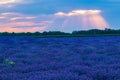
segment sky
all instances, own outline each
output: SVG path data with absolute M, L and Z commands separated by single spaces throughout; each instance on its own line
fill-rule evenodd
M 75 30 L 77 31 L 79 30 L 98 29 L 103 29 L 107 28 L 116 29 L 120 29 L 120 0 L 0 0 L 0 32 L 33 32 L 40 31 L 38 32 L 49 31 L 58 31 L 71 32 Z

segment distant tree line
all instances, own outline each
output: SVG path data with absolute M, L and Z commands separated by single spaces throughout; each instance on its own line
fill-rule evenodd
M 108 35 L 106 34 L 111 35 L 109 34 L 113 35 L 112 34 L 116 35 L 120 35 L 120 30 L 108 29 L 106 28 L 105 30 L 93 29 L 87 30 L 73 31 L 72 33 L 68 33 L 59 31 L 48 31 L 47 33 L 47 31 L 40 33 L 42 32 L 23 32 L 19 33 L 11 32 L 13 33 L 7 32 L 1 32 L 0 35 L 3 36 L 57 36 L 61 35 L 66 36 L 74 36 L 79 35 L 77 36 L 82 35 L 104 35 L 104 34 Z
M 40 33 L 42 32 L 22 32 L 18 33 L 12 32 L 1 32 L 0 35 L 3 36 L 39 36 L 52 35 L 70 35 L 70 33 L 67 33 L 59 31 L 47 31 L 49 32 L 45 31 L 44 32 Z
M 72 34 L 120 34 L 120 30 L 115 30 L 106 28 L 105 30 L 94 29 L 88 30 L 77 31 L 73 31 Z

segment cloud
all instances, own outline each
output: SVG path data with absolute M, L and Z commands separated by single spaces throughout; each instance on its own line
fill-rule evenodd
M 58 16 L 74 16 L 83 15 L 94 14 L 102 12 L 99 10 L 74 10 L 68 13 L 60 12 L 59 12 L 54 15 Z
M 16 4 L 16 3 L 20 4 L 29 3 L 33 2 L 35 0 L 0 0 L 0 5 L 12 4 Z
M 16 6 L 16 5 L 29 3 L 33 2 L 33 0 L 28 0 L 30 1 L 26 0 L 0 0 L 0 8 L 11 8 Z
M 29 32 L 42 31 L 46 30 L 48 23 L 50 23 L 50 21 L 46 20 L 42 21 L 44 20 L 39 21 L 39 19 L 34 16 L 26 15 L 18 13 L 14 13 L 9 12 L 5 13 L 1 13 L 0 16 L 0 32 L 7 32 L 5 31 L 10 32 Z
M 0 31 L 3 32 L 5 31 L 14 32 L 12 31 L 17 32 L 26 32 L 30 31 L 28 32 L 43 31 L 61 31 L 70 32 L 74 30 L 89 29 L 104 29 L 109 27 L 109 25 L 102 15 L 101 14 L 102 11 L 100 10 L 73 10 L 71 11 L 66 13 L 64 12 L 57 12 L 53 14 L 45 15 L 47 14 L 33 15 L 29 15 L 25 14 L 17 13 L 12 12 L 0 13 Z
M 21 1 L 22 0 L 0 0 L 0 5 L 3 5 L 13 3 L 17 3 Z

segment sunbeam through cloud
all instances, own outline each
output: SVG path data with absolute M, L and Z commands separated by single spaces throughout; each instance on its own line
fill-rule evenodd
M 54 15 L 61 17 L 66 17 L 66 18 L 63 22 L 62 26 L 65 27 L 69 27 L 71 25 L 75 24 L 74 26 L 75 28 L 75 25 L 77 25 L 82 28 L 84 29 L 88 29 L 92 28 L 101 29 L 109 28 L 109 24 L 107 22 L 101 14 L 102 11 L 100 10 L 74 10 L 70 12 L 69 13 L 59 12 Z

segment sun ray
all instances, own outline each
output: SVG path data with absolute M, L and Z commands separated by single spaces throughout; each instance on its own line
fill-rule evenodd
M 98 29 L 102 29 L 109 28 L 109 24 L 107 22 L 101 14 L 101 10 L 74 10 L 68 13 L 60 12 L 56 13 L 56 16 L 62 16 L 67 18 L 63 21 L 62 28 L 64 28 L 74 24 L 75 26 L 72 28 L 75 29 L 73 28 L 77 26 L 76 25 L 81 27 L 78 29 L 94 29 L 92 28 Z

